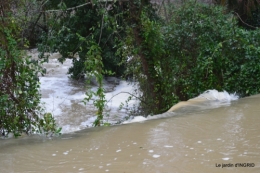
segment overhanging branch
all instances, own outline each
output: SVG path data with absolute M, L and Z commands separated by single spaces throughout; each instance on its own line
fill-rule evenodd
M 74 7 L 68 8 L 65 10 L 59 10 L 61 9 L 57 10 L 51 10 L 41 11 L 46 13 L 57 12 L 66 11 L 70 11 L 81 7 L 85 6 L 89 4 L 91 4 L 91 2 L 90 2 L 80 5 Z
M 242 20 L 238 13 L 234 12 L 233 13 L 237 15 L 240 21 L 247 26 L 254 29 L 256 29 L 258 28 L 251 25 L 248 24 Z
M 91 2 L 84 3 L 84 4 L 69 8 L 68 8 L 64 10 L 59 10 L 61 9 L 57 10 L 49 10 L 43 11 L 41 12 L 49 13 L 54 12 L 69 11 L 77 9 L 87 5 L 92 4 L 92 0 Z M 100 0 L 97 2 L 114 2 L 114 0 Z M 129 1 L 127 0 L 115 0 L 118 1 Z

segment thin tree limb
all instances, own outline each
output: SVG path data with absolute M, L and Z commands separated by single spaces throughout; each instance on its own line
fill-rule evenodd
M 104 13 L 102 16 L 101 30 L 99 37 L 98 46 L 100 43 L 103 31 L 104 19 Z M 105 9 L 106 9 L 107 4 L 107 0 L 106 0 Z
M 110 98 L 107 102 L 109 102 L 116 96 L 120 94 L 125 93 L 130 95 L 136 98 L 142 102 L 146 104 L 146 102 L 144 101 L 139 97 L 135 95 L 128 92 L 120 92 L 116 94 Z
M 91 4 L 91 2 L 90 2 L 80 5 L 74 7 L 68 8 L 65 10 L 49 10 L 43 11 L 41 12 L 47 13 L 51 12 L 55 12 L 68 11 L 72 10 L 85 6 L 89 4 Z
M 253 28 L 254 29 L 258 29 L 258 27 L 254 27 L 254 26 L 248 24 L 242 20 L 238 13 L 234 12 L 233 13 L 237 15 L 241 22 L 247 26 Z

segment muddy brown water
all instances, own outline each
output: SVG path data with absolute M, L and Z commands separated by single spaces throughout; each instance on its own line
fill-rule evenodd
M 260 95 L 255 96 L 241 99 L 231 102 L 231 105 L 217 108 L 203 107 L 203 105 L 199 108 L 188 107 L 189 111 L 183 108 L 177 114 L 171 113 L 166 113 L 168 118 L 162 118 L 150 120 L 140 123 L 135 123 L 108 127 L 94 128 L 63 135 L 57 138 L 49 139 L 37 135 L 15 139 L 0 139 L 0 172 L 5 173 L 18 172 L 23 173 L 54 172 L 52 173 L 78 172 L 103 173 L 101 172 L 124 173 L 189 173 L 193 172 L 208 173 L 230 172 L 243 173 L 260 173 Z

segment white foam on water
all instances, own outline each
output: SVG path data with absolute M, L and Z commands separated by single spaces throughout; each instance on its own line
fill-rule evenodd
M 134 118 L 123 122 L 122 124 L 126 124 L 138 122 L 142 122 L 147 120 L 148 119 L 142 116 L 134 116 L 136 117 L 132 117 Z
M 81 125 L 87 127 L 91 127 L 96 119 L 96 117 L 94 116 L 92 117 L 90 117 L 87 121 L 81 122 Z
M 45 111 L 52 113 L 57 122 L 58 126 L 62 127 L 62 133 L 68 133 L 80 130 L 88 127 L 92 127 L 93 123 L 96 118 L 96 109 L 93 104 L 93 100 L 96 99 L 95 97 L 89 102 L 85 105 L 82 102 L 86 96 L 85 94 L 86 90 L 82 84 L 82 83 L 77 84 L 74 80 L 70 79 L 68 73 L 67 75 L 68 70 L 72 65 L 72 59 L 66 59 L 62 64 L 56 59 L 62 56 L 57 53 L 50 54 L 49 63 L 44 63 L 43 66 L 47 72 L 45 76 L 40 77 L 40 88 L 42 96 L 41 101 L 44 108 L 45 106 Z M 120 104 L 125 102 L 128 98 L 134 91 L 136 87 L 127 83 L 126 81 L 120 81 L 119 85 L 116 86 L 112 92 L 105 93 L 105 99 L 108 100 L 106 107 L 106 111 L 110 116 L 105 118 L 104 122 L 113 123 L 120 121 L 127 116 L 127 111 L 125 107 L 121 110 L 119 110 Z M 68 114 L 75 113 L 71 110 L 73 104 L 81 106 L 81 114 L 74 116 Z M 139 103 L 137 99 L 133 99 L 128 102 L 128 109 Z M 37 58 L 38 54 L 37 50 L 33 50 L 33 51 L 29 53 L 33 58 Z M 95 91 L 98 87 L 93 86 L 91 90 Z
M 227 92 L 226 91 L 220 92 L 214 89 L 212 90 L 208 90 L 201 94 L 197 97 L 193 98 L 193 100 L 199 98 L 205 98 L 207 100 L 211 100 L 223 102 L 231 102 L 229 101 L 237 100 L 239 97 L 235 94 L 230 94 Z
M 163 147 L 168 148 L 172 148 L 174 146 L 166 145 Z
M 222 158 L 222 160 L 229 160 L 231 158 Z
M 159 158 L 161 156 L 156 154 L 155 154 L 154 153 L 153 158 Z
M 81 128 L 79 127 L 74 127 L 70 125 L 63 125 L 62 128 L 62 133 L 68 133 L 81 130 Z M 57 116 L 56 119 L 58 119 Z
M 40 79 L 42 94 L 43 95 L 42 99 L 41 99 L 44 104 L 46 108 L 46 112 L 50 112 L 55 116 L 60 116 L 62 113 L 62 109 L 61 111 L 62 106 L 67 106 L 71 105 L 71 101 L 77 101 L 79 102 L 84 99 L 86 93 L 82 92 L 77 93 L 74 95 L 70 95 L 69 93 L 77 88 L 70 86 L 69 78 L 67 77 L 61 78 L 55 77 L 49 78 L 51 77 L 41 77 Z
M 199 95 L 199 96 L 189 100 L 186 102 L 181 102 L 173 106 L 174 107 L 177 109 L 182 108 L 180 107 L 190 106 L 194 104 L 200 105 L 199 103 L 207 102 L 209 104 L 206 106 L 210 106 L 211 108 L 215 108 L 226 105 L 229 105 L 231 101 L 237 100 L 239 97 L 235 94 L 230 94 L 227 92 L 226 91 L 220 92 L 216 90 L 208 90 Z M 138 122 L 142 122 L 147 120 L 163 118 L 171 116 L 175 115 L 174 114 L 174 112 L 170 112 L 172 113 L 165 113 L 152 116 L 149 116 L 146 118 L 142 116 L 138 116 L 131 119 L 123 122 L 123 124 L 133 123 Z
M 106 93 L 105 96 L 106 100 L 108 101 L 107 106 L 114 111 L 117 111 L 121 104 L 124 103 L 125 105 L 125 102 L 133 92 L 136 88 L 134 84 L 129 84 L 128 82 L 124 81 L 120 81 L 120 84 L 117 86 L 115 88 L 113 92 Z M 138 104 L 139 102 L 137 99 L 133 98 L 128 102 L 128 106 L 130 107 L 134 107 L 133 106 Z
M 68 69 L 72 66 L 72 59 L 67 59 L 61 64 L 58 60 L 61 54 L 55 53 L 49 57 L 49 62 L 42 65 L 46 68 L 47 74 L 40 78 L 42 98 L 41 101 L 45 107 L 47 112 L 49 112 L 53 114 L 58 125 L 62 127 L 62 133 L 68 133 L 80 130 L 92 126 L 96 118 L 96 111 L 92 100 L 85 105 L 82 102 L 86 96 L 85 94 L 86 90 L 83 86 L 70 79 L 67 73 Z M 136 85 L 131 85 L 124 81 L 120 81 L 119 85 L 116 86 L 112 92 L 105 93 L 105 98 L 108 102 L 106 104 L 106 110 L 110 117 L 104 117 L 104 121 L 113 124 L 116 122 L 121 121 L 127 116 L 127 110 L 139 105 L 139 101 L 133 97 L 128 103 L 128 107 L 124 106 L 122 110 L 119 110 L 120 105 L 126 101 L 130 96 L 134 96 L 137 88 Z M 239 98 L 234 94 L 230 94 L 225 91 L 219 92 L 216 90 L 208 90 L 191 100 L 203 99 L 211 101 L 217 101 L 213 103 L 219 105 L 224 103 L 228 103 L 233 100 L 237 100 Z M 173 116 L 173 113 L 169 114 L 164 114 L 145 117 L 141 116 L 131 117 L 133 118 L 123 122 L 123 124 L 142 122 L 152 119 L 165 118 L 163 117 Z M 81 107 L 82 111 L 80 115 L 69 117 L 72 111 L 72 104 L 76 104 Z M 38 55 L 38 51 L 29 54 L 31 54 L 35 59 Z M 98 88 L 93 86 L 92 90 L 96 90 Z

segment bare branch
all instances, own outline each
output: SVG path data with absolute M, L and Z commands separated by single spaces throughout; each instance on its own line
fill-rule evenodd
M 55 12 L 68 11 L 70 11 L 81 7 L 85 6 L 89 4 L 91 4 L 91 2 L 87 2 L 89 3 L 84 3 L 86 4 L 79 5 L 75 7 L 68 8 L 65 10 L 51 10 L 41 11 L 46 13 Z
M 241 22 L 247 26 L 253 28 L 254 29 L 258 29 L 258 27 L 254 27 L 254 26 L 248 24 L 242 20 L 238 13 L 234 12 L 233 13 L 237 15 Z
M 102 14 L 102 21 L 101 26 L 101 30 L 99 38 L 98 45 L 100 44 L 101 38 L 103 31 L 104 19 L 104 15 L 106 14 Z M 105 8 L 106 10 L 107 4 L 107 0 L 106 1 Z
M 120 92 L 116 94 L 110 98 L 107 102 L 109 102 L 116 96 L 120 94 L 125 93 L 130 95 L 136 98 L 142 102 L 146 104 L 146 102 L 139 97 L 131 93 L 127 92 Z

